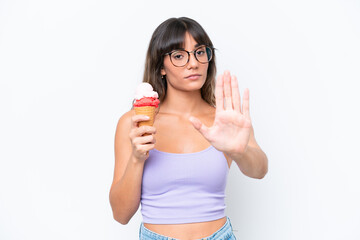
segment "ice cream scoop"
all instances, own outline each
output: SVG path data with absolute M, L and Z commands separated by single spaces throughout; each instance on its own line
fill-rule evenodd
M 143 82 L 144 83 L 139 84 L 136 90 L 135 95 L 135 99 L 138 100 L 142 98 L 147 97 L 158 98 L 158 93 L 154 91 L 153 92 L 153 88 L 151 84 Z
M 148 83 L 140 83 L 136 90 L 135 97 L 135 101 L 133 105 L 135 110 L 136 115 L 145 115 L 150 117 L 151 118 L 147 121 L 143 121 L 139 122 L 139 126 L 147 125 L 148 126 L 152 126 L 154 122 L 155 112 L 155 110 L 158 106 L 160 102 L 158 98 L 158 93 L 155 91 L 153 91 L 153 87 Z M 148 135 L 150 134 L 146 134 L 144 135 Z

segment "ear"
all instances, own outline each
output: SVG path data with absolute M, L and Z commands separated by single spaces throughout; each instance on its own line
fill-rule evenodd
M 166 75 L 166 72 L 164 68 L 162 66 L 161 68 L 161 75 Z

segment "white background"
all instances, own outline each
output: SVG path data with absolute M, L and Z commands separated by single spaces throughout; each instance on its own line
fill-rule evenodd
M 238 77 L 241 95 L 246 87 L 250 89 L 250 111 L 257 141 L 269 158 L 269 171 L 265 178 L 260 180 L 248 178 L 241 173 L 234 163 L 231 168 L 227 189 L 227 215 L 231 218 L 236 237 L 241 240 L 360 239 L 360 219 L 359 128 L 360 36 L 360 1 L 312 0 L 293 1 L 283 0 L 221 1 L 137 1 L 127 2 L 104 0 L 74 0 L 50 1 L 0 0 L 0 239 L 8 240 L 19 239 L 62 239 L 137 239 L 141 216 L 139 210 L 125 227 L 113 220 L 108 195 L 112 179 L 114 162 L 113 142 L 116 125 L 120 116 L 130 109 L 135 88 L 141 81 L 146 50 L 152 33 L 159 24 L 170 17 L 188 16 L 199 22 L 206 30 L 217 49 L 218 74 L 227 69 Z

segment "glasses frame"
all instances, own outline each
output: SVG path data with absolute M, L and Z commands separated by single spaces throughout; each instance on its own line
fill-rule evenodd
M 213 56 L 213 52 L 215 48 L 209 47 L 211 46 L 203 45 L 198 46 L 195 50 L 191 51 L 190 52 L 184 49 L 177 49 L 173 50 L 170 52 L 164 54 L 164 56 L 168 55 L 170 56 L 170 60 L 172 64 L 176 67 L 183 67 L 188 64 L 188 63 L 190 59 L 190 53 L 194 53 L 193 54 L 195 58 L 199 63 L 204 64 L 208 63 L 212 60 Z M 178 66 L 173 63 L 171 56 L 172 52 L 173 53 L 178 51 L 182 51 L 187 52 L 188 56 L 187 61 L 184 65 Z M 200 47 L 205 47 L 210 49 L 211 55 L 210 59 L 206 62 L 200 62 L 197 57 L 195 53 Z

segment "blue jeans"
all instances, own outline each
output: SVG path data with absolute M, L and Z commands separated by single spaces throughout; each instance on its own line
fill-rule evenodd
M 227 220 L 225 224 L 217 231 L 210 236 L 200 239 L 198 240 L 236 240 L 236 238 L 234 234 L 233 233 L 232 226 L 229 218 L 227 216 Z M 177 240 L 177 239 L 169 237 L 164 236 L 151 231 L 145 227 L 143 223 L 141 223 L 139 234 L 139 240 Z

